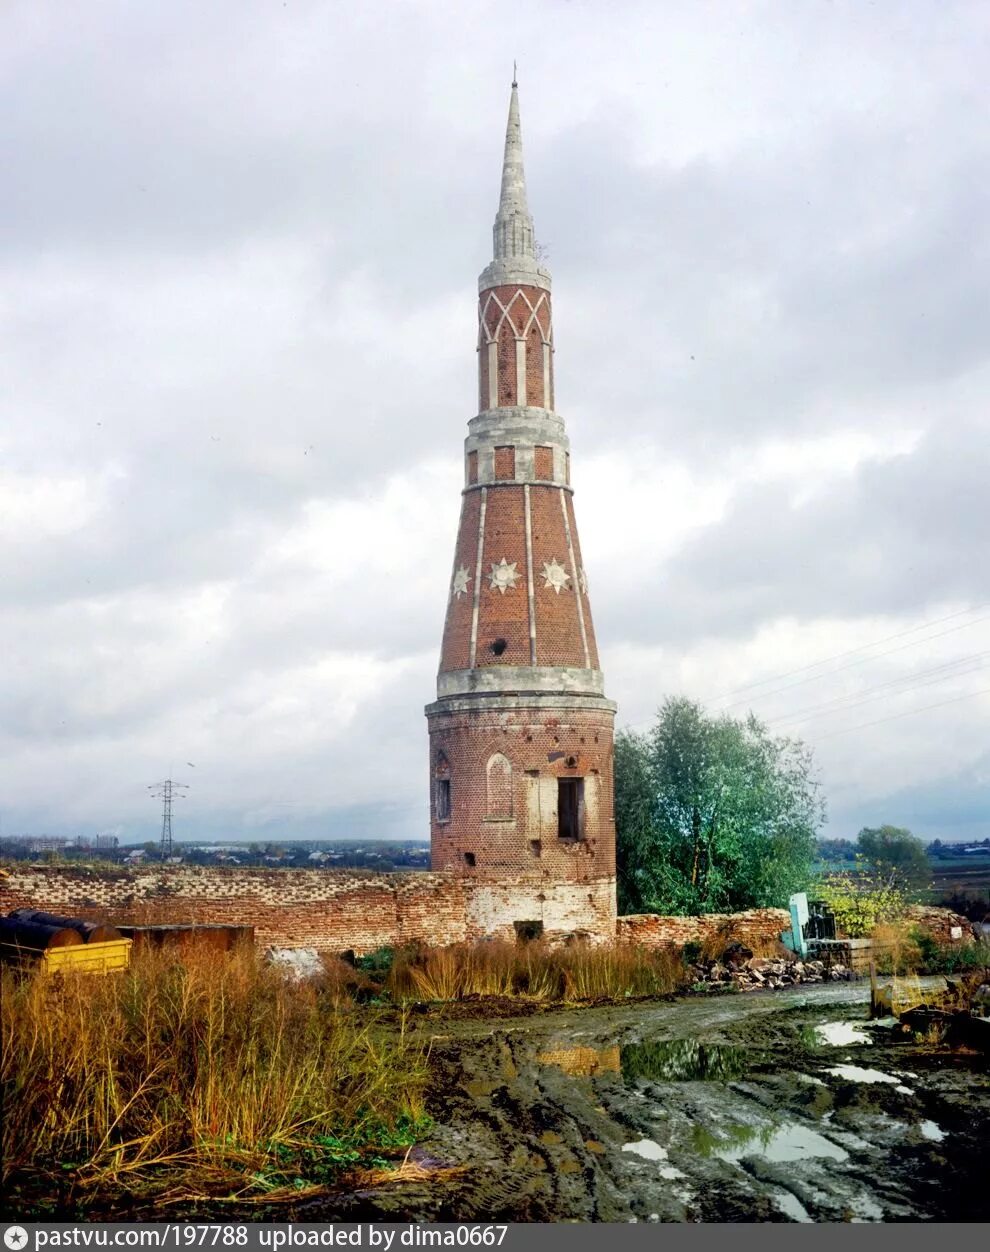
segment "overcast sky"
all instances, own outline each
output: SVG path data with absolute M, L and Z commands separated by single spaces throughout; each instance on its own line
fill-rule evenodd
M 5 0 L 0 16 L 0 828 L 3 834 L 116 832 L 127 840 L 157 837 L 159 818 L 145 787 L 170 773 L 191 786 L 176 815 L 176 838 L 429 837 L 425 705 L 433 695 L 461 487 L 462 441 L 476 402 L 476 276 L 489 259 L 512 62 L 517 60 L 530 205 L 554 277 L 557 399 L 571 436 L 576 507 L 608 693 L 619 702 L 619 723 L 645 726 L 669 693 L 760 718 L 814 746 L 835 837 L 888 821 L 941 839 L 990 835 L 990 125 L 990 6 L 985 1 L 704 3 L 253 0 L 89 3 Z

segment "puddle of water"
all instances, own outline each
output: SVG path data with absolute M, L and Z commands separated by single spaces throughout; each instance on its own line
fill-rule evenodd
M 896 1092 L 906 1095 L 914 1095 L 913 1089 L 901 1083 L 898 1078 L 875 1069 L 870 1069 L 848 1064 L 844 1064 L 828 1068 L 826 1072 L 849 1081 L 867 1084 L 886 1084 L 893 1085 Z
M 942 1142 L 945 1138 L 945 1132 L 933 1121 L 926 1119 L 919 1123 L 919 1131 L 924 1139 L 934 1142 Z
M 671 1040 L 626 1045 L 621 1048 L 621 1072 L 626 1081 L 641 1079 L 670 1082 L 683 1081 L 726 1081 L 742 1077 L 752 1068 L 754 1057 L 748 1049 L 732 1046 L 699 1043 L 693 1040 Z
M 695 1129 L 694 1146 L 700 1155 L 735 1162 L 747 1156 L 759 1156 L 769 1161 L 785 1163 L 812 1158 L 843 1160 L 848 1159 L 848 1153 L 836 1144 L 814 1131 L 794 1123 L 761 1127 L 742 1125 L 728 1125 L 723 1128 L 723 1134 L 717 1136 L 699 1126 Z
M 812 1219 L 803 1204 L 790 1192 L 783 1191 L 770 1193 L 779 1210 L 796 1222 L 805 1223 L 812 1223 Z
M 884 1221 L 884 1210 L 868 1196 L 861 1195 L 850 1200 L 850 1207 L 854 1215 L 852 1219 L 853 1223 L 880 1222 Z
M 863 1044 L 872 1045 L 873 1041 L 865 1031 L 861 1023 L 842 1021 L 821 1024 L 813 1027 L 814 1034 L 818 1043 L 833 1046 L 845 1046 L 857 1044 Z
M 536 1058 L 539 1063 L 546 1065 L 554 1065 L 570 1076 L 581 1077 L 593 1077 L 601 1073 L 620 1073 L 620 1048 L 616 1045 L 610 1047 L 599 1049 L 584 1046 L 553 1048 L 540 1053 Z
M 665 1161 L 668 1156 L 667 1150 L 652 1140 L 644 1139 L 639 1141 L 630 1142 L 623 1145 L 621 1150 L 649 1160 Z
M 833 1075 L 850 1081 L 870 1084 L 885 1083 L 897 1086 L 899 1081 L 897 1078 L 874 1069 L 870 1069 L 852 1065 L 843 1064 L 829 1068 L 827 1072 Z

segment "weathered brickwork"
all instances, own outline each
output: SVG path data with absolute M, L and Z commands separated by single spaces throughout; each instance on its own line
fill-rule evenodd
M 666 916 L 650 914 L 630 915 L 618 918 L 617 927 L 617 941 L 655 949 L 674 945 L 679 947 L 689 942 L 701 943 L 719 937 L 737 940 L 745 944 L 768 942 L 779 938 L 782 932 L 790 928 L 790 915 L 788 910 L 777 908 L 751 910 L 733 914 L 711 914 L 700 916 Z
M 363 872 L 196 867 L 90 870 L 53 866 L 14 868 L 8 878 L 0 878 L 0 915 L 24 906 L 129 925 L 164 923 L 213 923 L 254 926 L 258 946 L 309 947 L 334 952 L 352 949 L 359 954 L 412 942 L 441 946 L 491 936 L 513 940 L 518 922 L 539 922 L 549 940 L 583 934 L 598 942 L 615 936 L 619 943 L 658 948 L 718 938 L 752 944 L 776 940 L 790 925 L 789 913 L 782 908 L 695 917 L 636 915 L 616 918 L 614 876 L 572 880 L 506 871 L 468 876 L 438 873 L 375 874 Z M 972 926 L 966 919 L 943 908 L 910 906 L 908 918 L 946 945 L 973 942 Z
M 907 920 L 915 926 L 931 935 L 936 941 L 944 946 L 973 943 L 975 939 L 973 924 L 964 916 L 945 908 L 915 904 L 907 907 Z
M 528 665 L 530 661 L 530 637 L 528 599 L 525 581 L 526 555 L 523 487 L 505 485 L 488 489 L 480 588 L 476 591 L 479 601 L 476 665 Z M 492 585 L 493 567 L 500 567 L 503 561 L 515 572 L 514 584 L 503 589 Z
M 483 290 L 479 297 L 479 410 L 484 411 L 490 408 L 489 343 L 497 343 L 498 383 L 497 406 L 524 405 L 552 409 L 552 317 L 550 292 L 542 287 L 521 284 L 510 286 L 498 286 Z M 524 361 L 522 372 L 525 382 L 525 396 L 520 395 L 517 342 L 524 343 Z
M 469 666 L 477 548 L 480 508 L 482 497 L 479 491 L 465 493 L 463 497 L 454 568 L 466 570 L 467 576 L 464 591 L 452 587 L 449 593 L 442 648 L 442 668 L 453 670 L 465 669 Z
M 583 931 L 601 940 L 614 938 L 615 870 L 612 760 L 615 705 L 604 696 L 573 504 L 569 487 L 569 447 L 563 421 L 553 410 L 551 275 L 536 262 L 533 225 L 526 202 L 517 93 L 513 84 L 492 261 L 479 278 L 479 413 L 470 423 L 465 448 L 466 480 L 441 652 L 436 702 L 429 706 L 432 865 L 486 891 L 485 926 L 540 921 L 546 930 Z
M 548 710 L 542 714 L 524 708 L 507 712 L 445 713 L 431 719 L 430 746 L 434 764 L 441 755 L 449 764 L 451 819 L 438 821 L 435 801 L 431 828 L 433 869 L 478 876 L 520 873 L 539 882 L 588 882 L 598 878 L 615 879 L 615 853 L 613 801 L 613 736 L 611 715 L 597 710 Z M 559 831 L 558 779 L 582 780 L 584 791 L 584 830 L 581 839 L 562 838 Z M 476 786 L 477 778 L 485 779 L 491 759 L 498 755 L 510 764 L 511 816 L 489 815 L 486 788 Z
M 604 933 L 614 926 L 614 884 L 563 884 L 543 885 L 508 875 L 496 883 L 465 881 L 451 874 L 381 874 L 292 870 L 224 869 L 209 867 L 125 870 L 95 873 L 69 868 L 48 868 L 14 870 L 8 879 L 0 879 L 0 915 L 20 907 L 33 907 L 127 925 L 171 923 L 215 923 L 253 926 L 259 947 L 312 947 L 325 951 L 353 950 L 359 954 L 413 942 L 440 946 L 492 936 L 515 939 L 517 920 L 540 922 L 550 939 L 590 929 Z

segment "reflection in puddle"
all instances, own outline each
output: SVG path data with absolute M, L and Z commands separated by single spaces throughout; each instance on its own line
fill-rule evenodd
M 845 1150 L 816 1132 L 794 1123 L 758 1127 L 743 1125 L 726 1125 L 717 1136 L 701 1126 L 695 1128 L 693 1147 L 700 1155 L 735 1162 L 749 1156 L 758 1156 L 773 1162 L 788 1162 L 811 1158 L 845 1160 L 849 1156 Z
M 803 1204 L 790 1191 L 772 1192 L 772 1197 L 779 1210 L 796 1222 L 805 1223 L 811 1223 L 812 1219 Z
M 869 1084 L 892 1084 L 900 1094 L 914 1094 L 911 1089 L 900 1083 L 898 1078 L 875 1069 L 864 1068 L 852 1065 L 840 1065 L 828 1068 L 827 1072 L 835 1076 L 854 1082 Z
M 648 1160 L 666 1160 L 668 1156 L 667 1150 L 653 1140 L 643 1139 L 638 1141 L 630 1142 L 623 1145 L 621 1150 L 641 1157 Z
M 538 1054 L 536 1059 L 540 1064 L 556 1066 L 570 1076 L 581 1077 L 592 1077 L 600 1073 L 620 1073 L 620 1048 L 616 1045 L 601 1049 L 586 1047 L 553 1048 Z
M 851 1200 L 850 1207 L 854 1215 L 852 1221 L 856 1223 L 869 1222 L 882 1222 L 884 1218 L 884 1210 L 867 1195 L 861 1195 Z
M 837 1021 L 823 1024 L 813 1027 L 815 1043 L 835 1046 L 844 1046 L 858 1044 L 864 1044 L 871 1045 L 873 1041 L 860 1023 Z
M 658 1081 L 725 1081 L 741 1077 L 753 1067 L 752 1053 L 745 1048 L 700 1043 L 693 1040 L 673 1040 L 632 1044 L 621 1047 L 621 1073 L 626 1080 L 647 1079 Z

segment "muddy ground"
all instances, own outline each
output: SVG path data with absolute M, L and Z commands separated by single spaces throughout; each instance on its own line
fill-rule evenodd
M 858 983 L 577 1011 L 505 1020 L 433 1020 L 431 1113 L 437 1128 L 411 1155 L 431 1172 L 423 1179 L 299 1205 L 298 1220 L 729 1221 L 819 1221 L 986 1220 L 990 1215 L 987 1145 L 990 1132 L 990 1082 L 986 1055 L 916 1042 L 866 1022 L 868 988 Z

